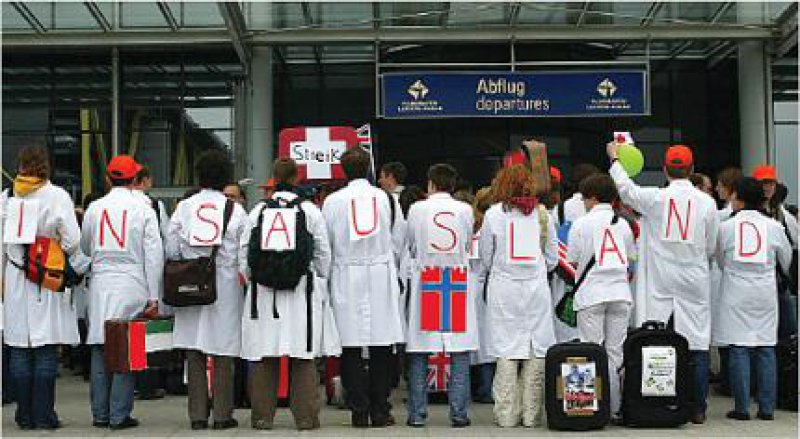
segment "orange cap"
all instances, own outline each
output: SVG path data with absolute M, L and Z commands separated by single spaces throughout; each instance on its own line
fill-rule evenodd
M 260 185 L 261 188 L 270 189 L 275 188 L 275 182 L 274 178 L 269 178 L 266 184 L 262 185 Z
M 752 177 L 757 180 L 761 181 L 768 180 L 777 180 L 775 167 L 768 165 L 761 165 L 756 167 L 753 173 Z
M 112 179 L 121 180 L 133 179 L 142 168 L 142 166 L 135 161 L 130 155 L 117 155 L 111 159 L 107 167 L 107 171 Z
M 551 179 L 555 180 L 558 184 L 559 183 L 563 180 L 562 179 L 561 171 L 557 168 L 551 165 L 550 169 L 550 173 Z
M 684 145 L 673 145 L 667 149 L 665 157 L 665 166 L 672 168 L 690 168 L 693 164 L 693 155 L 691 149 Z

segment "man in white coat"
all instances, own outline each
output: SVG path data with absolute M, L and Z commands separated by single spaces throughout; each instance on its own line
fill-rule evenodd
M 406 344 L 409 369 L 408 426 L 423 427 L 427 416 L 427 392 L 428 356 L 432 353 L 445 353 L 450 355 L 450 375 L 448 383 L 448 396 L 450 407 L 450 419 L 453 427 L 464 427 L 470 425 L 468 414 L 470 383 L 469 372 L 470 352 L 478 349 L 479 341 L 474 299 L 469 294 L 467 274 L 469 251 L 472 243 L 473 213 L 470 205 L 454 199 L 449 192 L 454 190 L 458 174 L 451 165 L 437 163 L 428 170 L 428 198 L 411 206 L 408 217 L 408 238 L 410 250 L 416 265 L 413 270 Z
M 50 169 L 47 151 L 43 146 L 28 146 L 19 152 L 18 174 L 13 183 L 13 190 L 4 192 L 0 201 L 0 220 L 3 230 L 2 237 L 5 266 L 2 278 L 4 293 L 4 342 L 9 348 L 9 375 L 2 378 L 13 387 L 16 403 L 15 422 L 20 429 L 29 430 L 35 428 L 52 430 L 61 427 L 55 409 L 55 387 L 58 368 L 58 346 L 64 344 L 75 345 L 80 342 L 76 313 L 69 292 L 55 292 L 28 279 L 24 269 L 25 251 L 39 239 L 55 239 L 66 256 L 80 255 L 79 246 L 80 233 L 74 212 L 74 204 L 65 190 L 49 183 Z
M 270 207 L 264 202 L 258 203 L 249 215 L 255 230 L 260 230 L 259 250 L 250 248 L 250 256 L 261 250 L 277 253 L 299 251 L 297 241 L 298 232 L 296 228 L 304 226 L 312 238 L 313 251 L 307 274 L 302 276 L 295 289 L 277 290 L 258 284 L 254 278 L 246 297 L 247 308 L 242 317 L 242 359 L 253 361 L 250 384 L 252 411 L 252 428 L 264 430 L 271 429 L 278 401 L 280 357 L 290 356 L 290 405 L 298 430 L 319 429 L 319 395 L 317 389 L 318 381 L 314 361 L 321 351 L 324 295 L 328 290 L 323 286 L 329 274 L 331 256 L 325 221 L 320 210 L 310 201 L 300 201 L 298 206 L 291 205 L 298 197 L 296 183 L 298 172 L 295 160 L 280 157 L 273 165 L 273 176 L 277 187 L 271 198 L 283 207 Z M 306 224 L 300 224 L 297 209 L 302 209 Z
M 211 390 L 213 397 L 213 429 L 232 429 L 239 424 L 233 417 L 233 360 L 241 354 L 241 323 L 244 301 L 243 287 L 248 276 L 247 251 L 251 227 L 247 214 L 239 204 L 227 199 L 221 191 L 231 178 L 232 166 L 227 154 L 218 150 L 211 150 L 202 154 L 198 161 L 197 172 L 201 191 L 178 204 L 169 224 L 166 245 L 167 258 L 171 260 L 192 259 L 211 256 L 214 247 L 219 246 L 215 261 L 217 298 L 214 303 L 206 305 L 175 307 L 174 347 L 186 350 L 188 383 L 188 410 L 192 430 L 207 429 L 210 407 L 207 371 L 208 357 L 212 358 L 213 368 Z
M 666 152 L 664 170 L 669 184 L 666 188 L 640 187 L 631 180 L 616 157 L 620 144 L 612 142 L 607 145 L 607 153 L 612 162 L 610 173 L 616 184 L 623 202 L 641 214 L 644 239 L 639 252 L 643 256 L 638 269 L 637 287 L 647 292 L 646 301 L 647 320 L 672 322 L 676 331 L 687 338 L 691 352 L 691 362 L 693 370 L 693 423 L 700 424 L 705 423 L 708 391 L 710 324 L 710 283 L 709 264 L 715 250 L 719 221 L 714 200 L 707 194 L 695 188 L 687 178 L 693 170 L 693 155 L 688 147 L 681 145 L 671 146 Z
M 357 147 L 350 149 L 341 156 L 341 164 L 348 181 L 347 186 L 326 198 L 322 210 L 327 226 L 332 249 L 332 267 L 330 286 L 333 309 L 342 345 L 342 378 L 352 415 L 352 426 L 360 428 L 368 427 L 370 423 L 375 427 L 384 427 L 394 423 L 389 404 L 392 345 L 404 341 L 399 304 L 399 289 L 395 254 L 401 248 L 404 237 L 399 223 L 403 220 L 401 210 L 392 196 L 370 184 L 366 179 L 370 166 L 370 156 L 364 149 Z M 369 349 L 369 373 L 365 370 L 362 350 L 365 346 Z M 393 210 L 390 203 L 396 204 Z
M 578 279 L 584 278 L 574 296 L 574 309 L 577 313 L 577 326 L 582 342 L 598 343 L 604 346 L 608 354 L 611 410 L 612 416 L 618 417 L 621 401 L 620 377 L 619 372 L 623 359 L 623 346 L 627 333 L 631 300 L 631 291 L 628 279 L 629 262 L 635 251 L 633 234 L 626 220 L 617 216 L 612 207 L 618 196 L 613 180 L 606 174 L 597 173 L 583 180 L 579 188 L 588 212 L 571 226 L 567 256 L 570 263 L 576 264 Z
M 775 348 L 778 338 L 779 309 L 775 271 L 780 267 L 785 274 L 791 260 L 791 246 L 781 224 L 762 213 L 762 207 L 765 199 L 760 182 L 752 178 L 745 178 L 739 182 L 733 197 L 734 216 L 721 224 L 716 256 L 723 273 L 718 315 L 720 321 L 714 334 L 714 341 L 721 345 L 729 346 L 729 369 L 735 404 L 734 409 L 726 414 L 729 419 L 750 420 L 751 362 L 756 365 L 758 410 L 757 417 L 764 420 L 773 420 L 776 397 L 776 367 Z
M 92 275 L 89 285 L 89 315 L 87 344 L 92 345 L 91 386 L 93 425 L 97 427 L 109 426 L 113 429 L 123 429 L 137 426 L 139 422 L 130 416 L 133 408 L 134 386 L 134 377 L 132 373 L 107 374 L 104 360 L 105 322 L 112 319 L 131 319 L 143 312 L 154 315 L 157 309 L 158 291 L 163 271 L 163 248 L 155 214 L 152 209 L 144 209 L 133 188 L 134 179 L 141 166 L 129 156 L 122 155 L 113 157 L 108 166 L 108 174 L 113 188 L 106 196 L 90 204 L 84 216 L 81 244 L 83 251 L 92 258 Z

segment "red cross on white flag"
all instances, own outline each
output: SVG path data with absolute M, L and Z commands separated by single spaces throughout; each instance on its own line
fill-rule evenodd
M 343 179 L 344 175 L 340 163 L 341 155 L 348 149 L 360 144 L 359 136 L 354 128 L 341 126 L 335 127 L 299 127 L 283 129 L 279 135 L 279 157 L 289 157 L 295 160 L 298 165 L 299 180 L 303 182 L 307 180 L 320 180 Z

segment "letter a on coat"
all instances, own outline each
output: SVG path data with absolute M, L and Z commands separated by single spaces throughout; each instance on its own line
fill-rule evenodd
M 263 215 L 261 243 L 262 250 L 278 251 L 291 250 L 295 250 L 296 214 L 295 209 L 265 209 Z

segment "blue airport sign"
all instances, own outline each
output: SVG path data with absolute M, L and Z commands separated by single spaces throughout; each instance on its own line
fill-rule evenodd
M 626 70 L 507 72 L 418 72 L 386 73 L 381 76 L 381 117 L 389 118 L 497 117 L 626 116 L 649 115 L 649 86 L 646 70 Z

